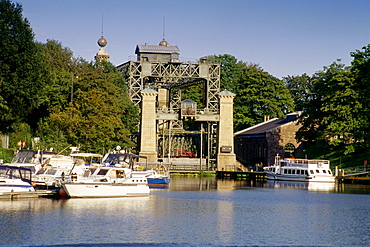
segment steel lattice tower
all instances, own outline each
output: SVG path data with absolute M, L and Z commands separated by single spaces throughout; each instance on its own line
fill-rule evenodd
M 144 89 L 149 88 L 159 92 L 156 112 L 157 132 L 157 149 L 159 159 L 171 154 L 173 150 L 188 146 L 196 143 L 198 147 L 198 158 L 201 156 L 205 157 L 207 161 L 201 169 L 207 170 L 214 166 L 217 153 L 217 127 L 219 116 L 219 100 L 217 95 L 220 93 L 220 64 L 209 61 L 207 58 L 202 58 L 197 62 L 180 62 L 178 59 L 178 48 L 169 46 L 163 39 L 159 46 L 143 45 L 138 45 L 136 49 L 137 61 L 129 61 L 117 67 L 122 73 L 127 81 L 129 96 L 134 104 L 140 106 L 142 100 L 141 93 Z M 182 116 L 181 111 L 182 102 L 181 95 L 181 89 L 197 84 L 203 84 L 203 96 L 204 108 L 196 110 L 192 116 Z M 183 121 L 200 121 L 202 128 L 198 131 L 187 131 L 183 129 Z M 199 138 L 203 142 L 199 144 Z M 194 140 L 194 136 L 198 136 Z M 163 52 L 163 49 L 168 51 Z

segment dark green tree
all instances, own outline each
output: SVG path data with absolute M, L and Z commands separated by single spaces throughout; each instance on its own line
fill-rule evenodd
M 361 104 L 361 108 L 357 109 L 358 118 L 360 123 L 355 133 L 356 140 L 360 140 L 363 139 L 363 141 L 358 141 L 357 143 L 360 147 L 366 149 L 370 147 L 370 96 L 369 98 L 370 92 L 370 44 L 361 48 L 363 50 L 357 50 L 351 53 L 351 57 L 353 57 L 353 60 L 351 64 L 351 72 L 355 78 L 354 85 L 354 89 L 359 95 Z
M 286 114 L 294 110 L 293 103 L 287 87 L 281 80 L 269 74 L 256 64 L 250 64 L 239 61 L 233 56 L 228 54 L 209 56 L 208 60 L 212 62 L 219 63 L 221 68 L 220 75 L 221 75 L 220 82 L 221 91 L 225 89 L 236 94 L 234 101 L 234 130 L 237 131 L 251 126 L 263 121 L 265 116 L 274 117 L 285 117 Z M 202 96 L 202 88 L 198 86 L 193 89 L 192 88 L 186 89 L 186 94 L 187 98 L 196 101 Z
M 40 99 L 42 100 L 40 106 L 32 113 L 38 123 L 39 119 L 47 117 L 52 112 L 58 110 L 62 110 L 66 108 L 71 100 L 71 93 L 73 85 L 73 81 L 77 79 L 78 59 L 73 58 L 73 53 L 68 48 L 64 48 L 60 42 L 53 40 L 48 40 L 45 44 L 39 43 L 44 70 L 42 76 L 45 86 L 40 92 Z
M 234 83 L 234 92 L 236 95 L 234 102 L 234 129 L 239 130 L 256 124 L 263 121 L 265 116 L 283 118 L 285 115 L 293 110 L 293 102 L 289 93 L 288 88 L 284 85 L 283 81 L 269 74 L 257 65 L 244 63 L 244 65 L 240 72 L 239 76 Z
M 299 76 L 288 76 L 283 78 L 284 83 L 289 90 L 289 94 L 290 93 L 294 103 L 294 110 L 297 111 L 302 111 L 304 106 L 304 103 L 310 100 L 310 93 L 312 90 L 312 81 L 310 76 L 306 74 L 303 74 Z
M 232 92 L 236 89 L 237 85 L 236 84 L 237 78 L 240 76 L 241 70 L 244 66 L 242 62 L 237 60 L 237 58 L 231 55 L 227 54 L 222 54 L 224 55 L 217 55 L 210 57 L 211 61 L 213 61 L 217 63 L 220 63 L 221 67 L 221 79 L 220 84 L 221 90 L 225 89 Z
M 32 115 L 33 110 L 38 108 L 40 104 L 40 96 L 39 92 L 43 89 L 43 84 L 40 78 L 42 68 L 41 64 L 41 59 L 38 47 L 34 41 L 34 35 L 27 19 L 22 18 L 22 5 L 15 4 L 8 0 L 2 0 L 0 3 L 0 131 L 7 133 L 14 131 L 11 127 L 13 123 L 22 122 L 31 122 L 34 118 Z
M 354 152 L 358 142 L 362 142 L 363 138 L 358 133 L 359 127 L 361 129 L 362 121 L 359 114 L 363 107 L 360 93 L 357 89 L 355 78 L 349 67 L 347 67 L 343 64 L 335 62 L 321 71 L 316 72 L 312 77 L 313 90 L 312 91 L 311 100 L 305 103 L 305 109 L 301 117 L 302 126 L 297 134 L 298 139 L 312 141 L 320 141 L 323 143 L 327 143 L 332 146 L 340 146 L 346 148 L 346 153 Z
M 118 146 L 131 149 L 134 145 L 130 138 L 132 126 L 136 124 L 135 119 L 138 119 L 138 115 L 123 88 L 117 85 L 123 85 L 123 78 L 110 63 L 98 63 L 94 64 L 80 61 L 78 75 L 74 80 L 73 93 L 73 97 L 66 109 L 55 109 L 50 113 L 50 117 L 46 118 L 39 127 L 39 133 L 46 139 L 61 136 L 70 144 L 74 146 L 81 146 L 81 149 L 90 152 L 103 152 Z M 132 121 L 126 125 L 123 121 L 128 118 Z

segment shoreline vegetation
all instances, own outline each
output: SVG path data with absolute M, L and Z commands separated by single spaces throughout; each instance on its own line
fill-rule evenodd
M 366 150 L 359 150 L 355 152 L 350 154 L 344 155 L 344 149 L 339 148 L 335 150 L 331 150 L 327 148 L 323 148 L 322 146 L 311 146 L 304 151 L 304 153 L 299 156 L 299 158 L 318 159 L 325 159 L 330 161 L 331 169 L 336 167 L 341 168 L 349 168 L 362 166 L 366 165 L 370 165 L 369 160 L 370 162 L 370 152 Z
M 346 155 L 343 154 L 343 149 L 331 150 L 327 148 L 323 148 L 322 146 L 312 146 L 308 148 L 300 155 L 296 158 L 319 159 L 325 159 L 330 161 L 331 169 L 336 167 L 341 168 L 349 168 L 362 166 L 366 165 L 370 165 L 370 153 L 366 150 L 357 151 L 357 152 Z M 10 163 L 15 155 L 15 149 L 8 149 L 0 148 L 0 159 L 2 159 L 4 163 Z M 194 176 L 194 174 L 201 176 L 214 176 L 214 174 L 206 171 L 201 171 L 198 173 L 191 173 L 186 176 Z M 173 175 L 180 175 L 180 174 L 173 173 Z

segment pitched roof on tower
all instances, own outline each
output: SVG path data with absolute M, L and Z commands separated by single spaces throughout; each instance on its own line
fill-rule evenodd
M 180 51 L 178 47 L 176 46 L 172 46 L 154 45 L 150 45 L 147 44 L 143 45 L 137 45 L 136 49 L 135 50 L 135 54 L 144 53 L 166 53 L 164 54 L 173 53 L 179 53 Z

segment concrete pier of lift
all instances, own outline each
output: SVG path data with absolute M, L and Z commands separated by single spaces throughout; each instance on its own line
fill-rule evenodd
M 157 113 L 156 109 L 158 93 L 156 90 L 150 89 L 145 89 L 141 91 L 142 100 L 140 130 L 140 150 L 139 155 L 147 157 L 147 163 L 155 163 L 162 162 L 165 164 L 169 165 L 170 170 L 183 171 L 205 171 L 209 170 L 207 165 L 209 160 L 202 158 L 185 158 L 177 159 L 169 157 L 162 158 L 158 158 L 157 147 Z M 212 169 L 212 171 L 219 171 L 233 170 L 236 165 L 236 157 L 233 151 L 233 100 L 236 95 L 225 90 L 218 94 L 219 102 L 219 113 L 217 116 L 218 123 L 217 134 L 218 134 L 217 145 L 219 147 L 217 155 L 217 164 L 216 169 Z M 194 118 L 197 117 L 195 113 Z

